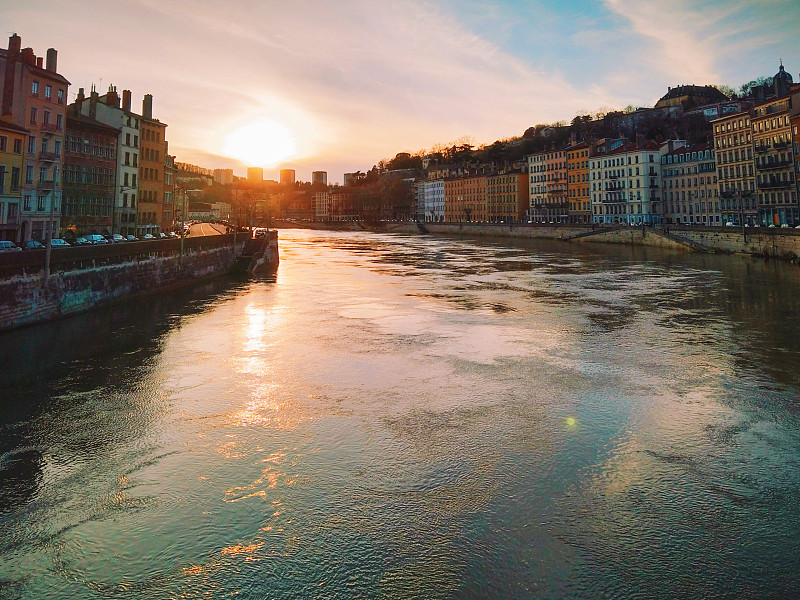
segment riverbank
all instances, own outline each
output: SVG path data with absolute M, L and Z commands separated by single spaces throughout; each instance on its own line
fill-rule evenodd
M 75 263 L 77 267 L 57 271 L 46 276 L 41 272 L 27 272 L 0 280 L 0 331 L 13 329 L 86 311 L 101 306 L 143 295 L 174 288 L 227 273 L 244 247 L 244 240 L 237 241 L 234 248 L 233 236 L 212 236 L 188 243 L 184 253 L 180 253 L 178 245 L 171 242 L 150 242 L 149 253 L 116 255 L 127 250 L 123 245 L 101 246 L 96 248 L 80 249 L 80 262 Z M 60 254 L 56 264 L 66 261 L 66 254 Z M 84 255 L 93 251 L 98 255 L 93 258 Z
M 664 248 L 678 251 L 739 254 L 761 257 L 767 257 L 790 261 L 798 261 L 800 254 L 800 230 L 771 228 L 705 227 L 678 225 L 652 227 L 608 226 L 569 224 L 516 224 L 381 222 L 369 225 L 359 222 L 274 221 L 274 225 L 279 228 L 299 228 L 342 231 L 368 231 L 411 234 L 458 235 L 562 240 L 574 243 L 595 243 L 618 244 Z

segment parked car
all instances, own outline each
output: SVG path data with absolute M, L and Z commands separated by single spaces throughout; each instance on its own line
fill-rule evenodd
M 156 235 L 157 240 L 158 239 L 165 239 L 168 237 L 165 233 L 161 232 Z
M 151 240 L 155 239 L 153 235 L 148 233 L 149 234 L 144 234 L 141 239 L 144 240 Z
M 177 232 L 171 231 L 167 234 L 168 238 L 176 238 L 178 237 L 176 233 Z
M 139 241 L 139 239 L 133 235 L 131 234 L 129 234 L 125 236 L 126 241 L 130 242 Z
M 105 236 L 106 240 L 110 243 L 119 243 L 124 242 L 127 240 L 120 234 L 116 233 L 114 234 L 110 234 L 107 236 Z
M 26 240 L 23 245 L 23 249 L 28 250 L 41 249 L 45 247 L 39 242 L 35 240 Z
M 71 243 L 74 246 L 83 246 L 90 245 L 90 243 L 86 237 L 81 236 L 74 239 Z
M 0 252 L 12 252 L 21 251 L 22 249 L 11 241 L 7 240 L 0 240 Z
M 66 240 L 59 238 L 55 238 L 51 240 L 51 247 L 56 248 L 69 247 L 70 245 Z
M 90 245 L 98 245 L 107 244 L 108 242 L 102 235 L 96 234 L 89 234 L 85 236 Z

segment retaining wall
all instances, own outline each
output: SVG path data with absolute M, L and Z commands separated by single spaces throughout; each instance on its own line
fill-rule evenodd
M 139 295 L 182 285 L 228 272 L 234 260 L 234 250 L 231 245 L 215 248 L 190 251 L 184 255 L 157 256 L 142 260 L 99 266 L 91 268 L 55 273 L 45 279 L 42 274 L 18 276 L 0 280 L 0 330 L 11 329 L 88 310 L 94 307 Z M 243 244 L 237 244 L 236 252 L 240 254 Z

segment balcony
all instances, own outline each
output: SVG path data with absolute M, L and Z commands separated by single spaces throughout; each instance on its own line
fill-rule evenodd
M 39 152 L 39 160 L 44 161 L 53 162 L 59 159 L 60 155 L 53 152 Z
M 771 146 L 767 145 L 756 145 L 755 147 L 754 145 L 754 150 L 757 154 L 761 154 L 769 152 L 771 150 Z
M 793 187 L 794 183 L 791 181 L 771 181 L 757 184 L 758 190 L 784 189 Z
M 55 180 L 41 180 L 36 184 L 36 189 L 40 191 L 52 190 L 58 186 L 59 182 Z
M 55 123 L 42 123 L 41 128 L 42 131 L 47 132 L 54 133 L 59 131 L 59 129 Z
M 756 162 L 756 170 L 762 171 L 785 168 L 792 166 L 794 161 L 790 160 L 784 160 L 780 161 L 766 162 L 762 163 Z

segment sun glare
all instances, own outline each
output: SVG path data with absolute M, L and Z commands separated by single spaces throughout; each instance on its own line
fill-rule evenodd
M 226 137 L 223 149 L 224 154 L 242 161 L 248 165 L 270 167 L 275 166 L 282 161 L 293 156 L 296 152 L 296 143 L 293 133 L 285 126 L 277 122 L 267 119 L 262 119 L 236 129 Z

